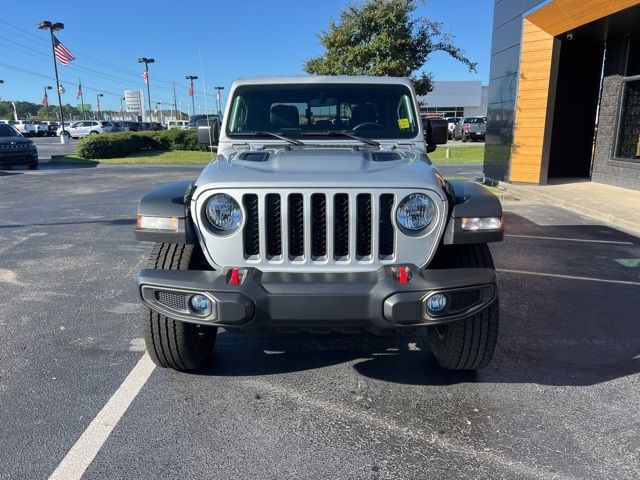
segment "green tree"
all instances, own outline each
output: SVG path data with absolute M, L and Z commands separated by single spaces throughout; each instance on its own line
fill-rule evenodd
M 414 13 L 418 5 L 418 0 L 366 0 L 361 4 L 351 4 L 341 13 L 339 23 L 330 21 L 328 30 L 321 31 L 319 35 L 320 42 L 326 49 L 325 53 L 317 57 L 307 60 L 303 68 L 307 73 L 321 75 L 364 75 L 409 77 L 413 80 L 417 94 L 424 95 L 433 89 L 431 74 L 422 70 L 431 52 L 440 51 L 448 53 L 451 57 L 468 66 L 470 71 L 476 71 L 476 64 L 466 57 L 463 50 L 453 44 L 453 34 L 443 32 L 443 25 L 423 17 L 415 17 Z

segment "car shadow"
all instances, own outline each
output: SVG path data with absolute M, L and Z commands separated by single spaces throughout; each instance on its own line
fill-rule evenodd
M 237 334 L 221 331 L 212 358 L 212 365 L 202 374 L 220 376 L 257 376 L 309 370 L 347 363 L 362 376 L 388 382 L 417 385 L 445 385 L 461 383 L 528 383 L 557 386 L 589 386 L 640 373 L 640 286 L 636 283 L 640 277 L 640 267 L 632 268 L 613 261 L 616 257 L 638 255 L 639 239 L 604 225 L 568 225 L 540 226 L 520 216 L 507 213 L 507 222 L 513 233 L 538 237 L 577 238 L 629 243 L 604 243 L 545 241 L 539 238 L 507 238 L 506 244 L 492 246 L 499 271 L 501 314 L 500 335 L 493 360 L 486 368 L 476 372 L 455 372 L 442 370 L 429 350 L 424 329 L 399 334 L 375 335 L 329 335 Z M 526 269 L 539 272 L 551 272 L 568 277 L 520 274 Z M 608 280 L 623 279 L 620 283 L 576 279 L 571 276 L 596 277 Z M 579 273 L 590 265 L 594 272 Z
M 8 176 L 12 176 L 24 174 L 22 173 L 24 172 L 12 170 L 0 169 L 0 177 Z
M 40 171 L 41 170 L 60 170 L 81 169 L 94 168 L 98 166 L 99 162 L 92 160 L 84 160 L 80 163 L 70 162 L 57 162 L 54 158 L 50 162 L 44 163 L 40 163 L 38 167 Z

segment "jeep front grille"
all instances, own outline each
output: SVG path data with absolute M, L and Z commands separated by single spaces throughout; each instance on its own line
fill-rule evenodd
M 274 191 L 264 188 L 252 189 L 225 189 L 243 208 L 244 219 L 240 231 L 231 235 L 218 235 L 203 228 L 199 229 L 207 258 L 214 267 L 251 266 L 267 271 L 295 269 L 309 271 L 376 270 L 380 265 L 394 263 L 410 263 L 420 266 L 428 263 L 442 234 L 446 205 L 441 196 L 429 190 L 420 190 L 430 195 L 437 205 L 437 214 L 431 227 L 421 235 L 407 235 L 399 230 L 394 219 L 396 204 L 416 189 L 352 188 L 347 191 L 336 188 L 320 191 L 309 188 L 291 188 Z M 202 212 L 208 197 L 218 189 L 198 198 L 195 212 Z M 198 222 L 207 222 L 206 218 L 200 216 Z

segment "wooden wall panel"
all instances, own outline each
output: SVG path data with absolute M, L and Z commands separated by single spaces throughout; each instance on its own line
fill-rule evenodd
M 553 36 L 543 30 L 528 20 L 524 19 L 519 81 L 516 108 L 514 134 L 510 175 L 510 180 L 514 182 L 541 183 L 542 155 L 544 143 L 544 129 L 547 115 L 553 46 Z

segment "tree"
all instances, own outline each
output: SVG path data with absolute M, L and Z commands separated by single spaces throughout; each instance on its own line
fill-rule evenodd
M 303 68 L 307 73 L 321 75 L 366 75 L 410 77 L 413 81 L 418 95 L 424 95 L 433 89 L 431 74 L 421 70 L 432 52 L 443 51 L 469 67 L 469 71 L 476 71 L 476 64 L 466 57 L 463 50 L 453 44 L 453 34 L 443 32 L 443 25 L 423 17 L 413 17 L 419 0 L 365 0 L 363 4 L 350 4 L 341 14 L 339 23 L 330 21 L 328 30 L 321 31 L 319 35 L 320 43 L 326 48 L 326 52 L 317 57 L 307 60 Z

